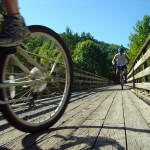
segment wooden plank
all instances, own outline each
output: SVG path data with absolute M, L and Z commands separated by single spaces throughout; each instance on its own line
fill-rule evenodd
M 14 139 L 16 138 L 17 140 L 18 136 L 21 140 L 25 135 L 28 135 L 15 129 L 9 125 L 9 126 L 8 130 L 7 128 L 1 132 L 0 133 L 1 133 L 0 140 L 0 145 L 2 145 L 6 143 L 9 143 L 12 139 L 12 134 Z M 72 101 L 79 101 L 76 99 L 81 99 L 85 97 L 87 97 L 85 93 L 86 92 L 80 92 L 82 93 L 78 94 L 80 96 L 76 96 L 79 98 L 74 97 L 76 98 L 72 98 Z M 2 125 L 6 126 L 7 124 L 8 123 L 4 120 L 5 121 L 1 121 L 1 125 Z M 80 104 L 80 102 L 77 102 L 74 106 L 74 107 L 78 107 Z M 23 135 L 23 137 L 22 138 L 19 136 Z
M 100 129 L 101 129 L 103 122 L 103 120 L 96 120 L 92 119 L 94 120 L 86 120 L 74 133 L 74 134 L 59 148 L 63 150 L 67 150 L 71 149 L 69 150 L 76 149 L 74 150 L 87 149 L 91 149 L 93 144 L 94 144 L 95 141 Z
M 124 118 L 122 104 L 122 94 L 121 96 L 122 91 L 120 90 L 119 89 L 113 101 L 112 105 L 109 110 L 105 120 L 104 123 L 102 130 L 101 130 L 96 142 L 94 149 L 126 149 L 126 142 L 125 133 L 124 122 Z
M 7 133 L 2 144 L 0 145 L 2 145 L 10 149 L 22 149 L 26 146 L 27 147 L 34 145 L 33 147 L 36 149 L 38 145 L 38 147 L 44 149 L 44 147 L 48 144 L 49 140 L 52 141 L 53 141 L 52 147 L 55 146 L 57 146 L 56 141 L 61 145 L 63 137 L 58 139 L 56 135 L 60 135 L 62 134 L 67 137 L 68 136 L 74 132 L 75 129 L 76 131 L 76 126 L 80 126 L 84 120 L 88 117 L 89 113 L 92 113 L 89 110 L 93 111 L 92 110 L 94 102 L 97 102 L 97 99 L 100 97 L 96 97 L 88 99 L 86 96 L 85 98 L 73 101 L 73 103 L 70 103 L 68 107 L 68 109 L 71 104 L 71 106 L 75 104 L 75 108 L 74 106 L 70 111 L 67 111 L 63 116 L 53 127 L 54 130 L 56 130 L 52 132 L 52 128 L 46 132 L 42 132 L 41 134 L 36 134 L 35 136 L 31 134 L 31 135 L 24 133 L 20 134 L 22 135 L 17 136 L 20 131 L 16 130 L 12 130 L 14 131 L 10 132 L 10 135 L 17 135 L 12 138 L 12 136 L 8 136 L 10 137 L 8 141 L 7 138 L 8 134 Z M 101 94 L 99 96 L 103 97 L 102 100 L 105 100 L 109 92 L 101 92 Z M 80 119 L 77 119 L 78 117 L 80 113 Z M 23 142 L 20 141 L 24 141 L 25 145 L 21 143 Z M 87 110 L 87 114 L 85 111 L 82 110 Z M 25 137 L 27 136 L 28 138 L 26 139 Z M 88 108 L 89 106 L 90 108 L 90 109 Z M 79 121 L 77 122 L 76 120 L 77 120 Z M 44 144 L 47 143 L 46 145 Z
M 110 94 L 107 92 L 108 95 L 104 98 L 105 97 L 101 97 L 101 93 L 95 100 L 93 99 L 91 104 L 86 107 L 81 111 L 77 113 L 71 118 L 67 120 L 67 122 L 62 125 L 61 126 L 60 130 L 56 131 L 55 135 L 51 137 L 50 138 L 48 134 L 47 137 L 43 143 L 39 143 L 40 148 L 43 149 L 60 149 L 61 145 L 63 145 L 72 135 L 87 119 L 94 110 L 101 105 L 101 104 Z M 31 148 L 34 149 L 34 147 Z M 101 100 L 98 100 L 99 99 Z
M 125 93 L 123 93 L 123 105 L 124 109 L 125 123 L 126 132 L 127 144 L 128 147 L 126 148 L 133 150 L 141 149 L 148 150 L 150 147 L 150 129 L 147 123 L 144 119 L 143 117 L 135 105 L 133 101 L 133 99 L 137 98 L 138 99 L 137 97 L 133 97 L 133 95 L 129 94 L 127 96 L 127 92 Z
M 135 87 L 138 88 L 147 89 L 145 90 L 150 90 L 150 83 L 146 82 L 141 82 L 143 83 L 135 83 Z
M 131 92 L 128 92 L 129 96 L 132 97 L 132 100 L 134 104 L 139 111 L 146 122 L 149 126 L 150 128 L 150 106 L 146 103 L 141 100 L 142 99 L 137 98 L 137 96 Z
M 133 87 L 133 83 L 125 83 L 125 86 Z
M 135 70 L 142 64 L 150 57 L 150 47 L 146 52 L 136 64 L 135 63 L 134 70 Z
M 132 70 L 128 73 L 127 77 L 131 76 L 132 75 L 134 70 L 133 71 L 133 67 Z
M 150 94 L 147 92 L 143 92 L 139 89 L 131 89 L 131 90 L 136 96 L 142 100 L 147 104 L 150 106 Z
M 132 80 L 135 78 L 131 77 L 127 79 L 127 83 L 128 82 L 134 81 Z
M 99 81 L 104 80 L 109 80 L 105 78 L 98 76 L 100 77 L 95 76 L 91 76 L 90 74 L 90 76 L 85 74 L 77 73 L 76 72 L 74 73 L 75 77 L 81 77 L 90 79 L 94 79 Z
M 74 149 L 119 149 L 123 150 L 124 149 L 149 149 L 150 134 L 150 111 L 149 106 L 142 101 L 138 98 L 131 92 L 127 89 L 123 90 L 119 90 L 121 89 L 120 85 L 118 86 L 111 86 L 103 88 L 90 90 L 81 92 L 75 92 L 72 96 L 71 100 L 67 109 L 64 114 L 58 122 L 52 127 L 44 132 L 36 134 L 28 134 L 17 130 L 12 127 L 7 129 L 0 132 L 0 149 L 4 148 L 13 150 L 20 149 L 26 149 L 30 150 L 37 149 Z M 6 122 L 0 121 L 4 122 L 0 125 L 6 124 Z
M 113 96 L 114 98 L 116 94 L 116 92 L 112 93 L 111 94 L 99 107 L 98 106 L 88 118 L 76 131 L 70 138 L 61 148 L 62 149 L 92 149 L 93 146 L 102 127 L 103 127 L 103 123 L 109 110 L 113 100 Z
M 134 78 L 135 79 L 136 79 L 146 76 L 150 74 L 150 66 L 148 67 L 135 75 Z

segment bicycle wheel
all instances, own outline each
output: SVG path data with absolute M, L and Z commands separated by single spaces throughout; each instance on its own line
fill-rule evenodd
M 50 29 L 43 26 L 35 25 L 29 27 L 32 34 L 27 40 L 23 41 L 23 45 L 16 47 L 16 53 L 14 54 L 7 55 L 1 58 L 0 81 L 3 85 L 8 85 L 4 88 L 0 87 L 0 99 L 4 101 L 9 101 L 13 100 L 12 104 L 1 105 L 1 110 L 4 116 L 12 125 L 18 129 L 23 131 L 32 133 L 41 131 L 46 129 L 50 127 L 57 122 L 64 112 L 66 108 L 70 98 L 71 94 L 71 89 L 73 82 L 73 77 L 72 62 L 71 57 L 68 50 L 66 46 L 57 33 Z M 20 53 L 19 49 L 25 49 L 25 54 L 28 54 L 27 59 L 24 54 Z
M 123 87 L 124 83 L 123 76 L 124 75 L 120 74 L 120 81 L 122 91 L 124 88 Z

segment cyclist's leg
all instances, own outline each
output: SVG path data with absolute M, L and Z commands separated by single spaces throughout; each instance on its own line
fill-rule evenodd
M 6 9 L 7 14 L 8 15 L 4 16 L 4 22 L 2 28 L 2 30 L 0 36 L 0 46 L 6 47 L 15 46 L 19 44 L 20 44 L 21 40 L 25 39 L 29 34 L 30 36 L 30 32 L 26 26 L 23 18 L 20 14 L 19 12 L 18 5 L 18 1 L 16 0 L 5 0 L 3 1 L 4 5 L 5 10 Z

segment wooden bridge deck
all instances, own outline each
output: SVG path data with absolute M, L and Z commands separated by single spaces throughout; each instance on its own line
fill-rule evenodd
M 36 150 L 59 149 L 66 150 L 64 149 L 77 150 L 93 149 L 97 150 L 100 149 L 139 150 L 150 150 L 150 107 L 145 103 L 137 97 L 128 89 L 120 90 L 120 86 L 111 86 L 109 87 L 102 88 L 81 92 L 73 93 L 72 98 L 68 107 L 65 113 L 61 119 L 51 128 L 41 133 L 35 134 L 30 134 L 19 131 L 10 126 L 5 120 L 1 120 L 0 125 L 0 149 L 21 150 L 19 149 Z

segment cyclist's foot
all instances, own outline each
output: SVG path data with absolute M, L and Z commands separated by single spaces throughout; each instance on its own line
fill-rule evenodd
M 24 20 L 22 16 L 18 14 L 13 14 L 15 15 L 8 15 L 4 16 L 4 20 L 1 33 L 0 34 L 0 46 L 3 47 L 8 47 L 15 46 L 19 45 L 22 41 L 23 40 L 28 37 L 31 33 L 30 32 L 26 26 Z

